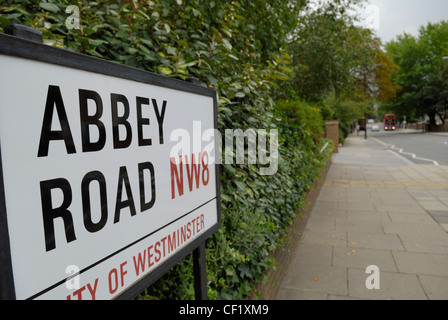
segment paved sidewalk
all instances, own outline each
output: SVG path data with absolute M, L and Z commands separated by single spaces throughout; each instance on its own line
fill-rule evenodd
M 448 300 L 448 167 L 429 165 L 415 165 L 371 139 L 366 140 L 352 135 L 334 158 L 319 197 L 314 207 L 303 235 L 295 249 L 290 267 L 281 284 L 277 299 L 306 300 L 340 300 L 344 299 L 401 300 Z M 378 266 L 380 271 L 380 289 L 367 290 L 366 281 L 371 274 L 366 274 L 366 268 L 372 265 Z

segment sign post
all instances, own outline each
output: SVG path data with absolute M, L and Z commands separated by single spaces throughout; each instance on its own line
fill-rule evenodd
M 13 36 L 0 34 L 0 68 L 5 76 L 0 79 L 0 294 L 2 299 L 128 299 L 134 297 L 159 278 L 171 267 L 193 252 L 197 298 L 206 299 L 205 242 L 220 226 L 219 166 L 216 162 L 217 101 L 215 91 L 197 85 L 56 48 Z
M 195 296 L 196 300 L 208 300 L 207 293 L 207 288 L 206 265 L 206 254 L 205 243 L 201 243 L 198 248 L 193 251 L 194 276 L 194 280 Z

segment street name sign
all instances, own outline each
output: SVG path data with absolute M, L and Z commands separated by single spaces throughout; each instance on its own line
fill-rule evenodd
M 216 91 L 195 84 L 162 76 L 8 35 L 0 34 L 0 200 L 0 294 L 2 299 L 125 299 L 134 297 L 213 234 L 220 227 L 219 167 L 215 162 L 216 142 L 213 137 L 186 153 L 184 148 L 172 155 L 180 138 L 171 133 L 181 129 L 193 136 L 198 123 L 203 131 L 217 129 Z

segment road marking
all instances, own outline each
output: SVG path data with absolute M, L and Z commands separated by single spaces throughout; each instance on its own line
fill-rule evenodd
M 388 146 L 390 150 L 395 150 L 399 153 L 404 155 L 408 155 L 412 158 L 418 160 L 430 162 L 434 164 L 436 166 L 440 166 L 440 165 L 437 161 L 430 159 L 419 157 L 415 154 L 413 153 L 405 152 L 404 149 L 400 148 L 398 148 L 394 145 L 385 143 L 382 141 L 378 139 L 371 136 L 370 137 L 379 143 L 385 146 Z M 448 142 L 445 143 L 448 144 Z
M 415 155 L 417 154 L 406 152 L 401 148 L 397 148 L 395 145 L 391 145 L 390 148 L 390 149 L 397 150 L 400 154 L 407 155 L 411 156 L 413 159 L 424 161 L 432 162 L 435 166 L 439 166 L 439 164 L 437 161 L 430 159 L 418 157 Z
M 369 135 L 369 137 L 381 144 L 385 146 L 387 146 L 389 145 L 380 140 L 374 137 Z
M 416 164 L 414 163 L 405 157 L 389 149 L 390 150 L 386 150 L 404 162 L 411 165 L 412 165 Z

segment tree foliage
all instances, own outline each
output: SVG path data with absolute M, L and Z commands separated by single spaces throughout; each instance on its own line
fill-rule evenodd
M 327 94 L 333 92 L 337 94 L 347 90 L 352 75 L 350 69 L 352 61 L 350 54 L 354 51 L 350 48 L 352 44 L 349 39 L 351 35 L 352 17 L 347 13 L 348 6 L 352 6 L 354 1 L 339 0 L 337 1 L 326 1 L 307 7 L 305 12 L 299 20 L 299 25 L 293 36 L 290 48 L 294 64 L 297 68 L 293 81 L 293 85 L 300 97 L 310 101 L 318 101 Z
M 380 40 L 374 35 L 373 31 L 356 25 L 357 19 L 352 13 L 355 8 L 361 5 L 363 1 L 345 0 L 323 1 L 308 7 L 305 12 L 300 18 L 298 27 L 293 34 L 290 48 L 293 62 L 297 67 L 293 81 L 294 88 L 300 97 L 309 101 L 322 101 L 326 96 L 334 94 L 337 98 L 362 100 L 367 99 L 378 99 L 382 100 L 395 95 L 397 89 L 388 80 L 396 67 L 382 49 Z
M 298 27 L 291 36 L 291 42 L 288 48 L 295 68 L 293 77 L 291 81 L 291 91 L 306 101 L 320 104 L 323 116 L 327 120 L 339 120 L 341 131 L 341 142 L 348 135 L 350 124 L 366 114 L 374 115 L 373 106 L 375 102 L 384 102 L 396 97 L 400 86 L 392 82 L 392 75 L 399 68 L 382 48 L 381 41 L 377 38 L 372 30 L 360 26 L 353 12 L 356 8 L 363 5 L 365 1 L 347 0 L 336 1 L 317 1 L 308 6 L 300 17 Z
M 394 82 L 403 89 L 395 100 L 390 101 L 389 108 L 401 116 L 406 116 L 410 119 L 417 119 L 427 114 L 431 119 L 432 124 L 435 124 L 435 118 L 438 114 L 443 120 L 445 117 L 445 111 L 448 103 L 447 98 L 448 94 L 447 79 L 447 74 L 448 62 L 442 59 L 448 55 L 448 21 L 443 21 L 436 24 L 429 24 L 420 28 L 418 38 L 408 34 L 399 35 L 397 39 L 390 42 L 386 45 L 387 52 L 391 56 L 393 61 L 401 68 L 394 73 Z

